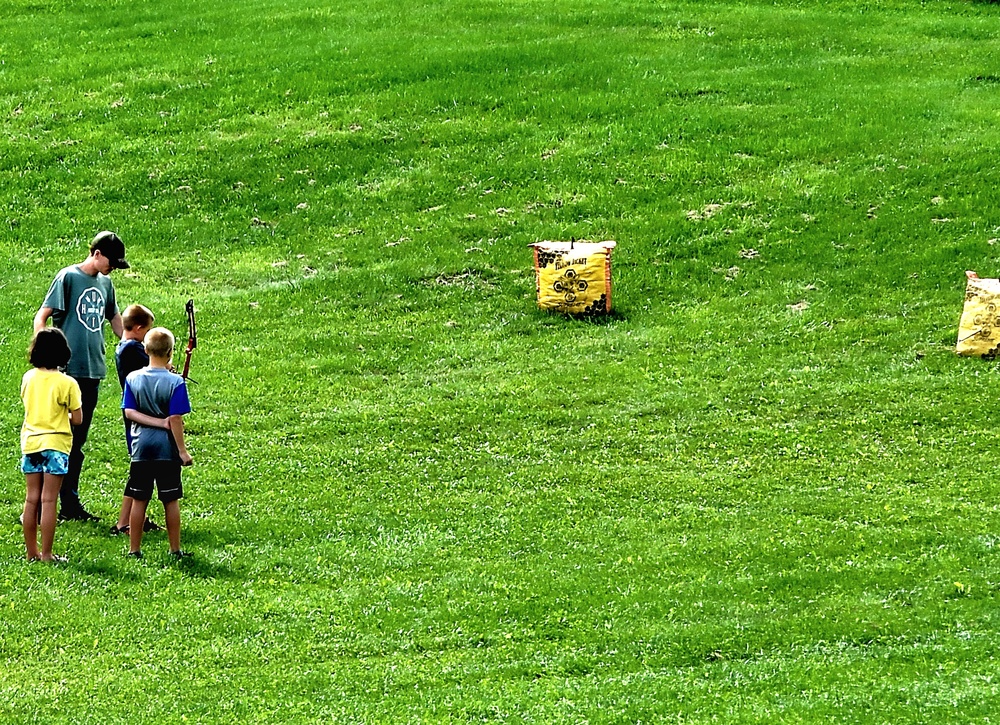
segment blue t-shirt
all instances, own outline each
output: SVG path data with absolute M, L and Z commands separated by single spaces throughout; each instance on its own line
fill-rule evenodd
M 145 367 L 129 374 L 126 379 L 122 405 L 123 410 L 132 409 L 157 418 L 166 418 L 173 415 L 182 415 L 192 412 L 184 379 L 179 375 L 162 368 Z M 178 449 L 170 431 L 165 429 L 148 427 L 132 422 L 131 461 L 180 461 Z

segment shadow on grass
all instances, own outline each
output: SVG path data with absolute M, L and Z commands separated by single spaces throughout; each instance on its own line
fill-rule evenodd
M 188 577 L 207 580 L 218 580 L 231 581 L 242 580 L 247 577 L 238 574 L 231 566 L 210 561 L 196 554 L 190 558 L 179 560 L 168 560 L 168 565 L 177 567 Z
M 140 560 L 129 559 L 123 555 L 119 558 L 111 559 L 78 560 L 72 565 L 76 570 L 85 575 L 122 583 L 134 583 L 140 585 L 148 580 L 148 569 L 178 568 L 187 576 L 201 579 L 233 581 L 246 578 L 228 565 L 212 561 L 202 555 L 195 554 L 190 558 L 177 560 L 166 551 L 150 550 L 144 552 L 144 558 Z
M 109 553 L 103 544 L 92 545 L 72 557 L 70 565 L 80 573 L 110 581 L 140 584 L 149 580 L 149 569 L 177 568 L 187 576 L 208 580 L 240 581 L 246 579 L 246 573 L 231 565 L 231 556 L 226 552 L 232 542 L 215 531 L 207 532 L 195 530 L 182 532 L 182 545 L 184 549 L 192 552 L 192 557 L 178 560 L 170 555 L 168 539 L 165 531 L 147 533 L 143 538 L 142 550 L 144 555 L 142 560 L 129 559 L 126 555 L 128 544 L 127 536 L 114 539 L 121 547 L 117 553 Z
M 604 327 L 629 321 L 629 317 L 626 313 L 614 308 L 611 312 L 598 315 L 574 316 L 541 310 L 535 310 L 529 315 L 519 320 L 514 324 L 508 325 L 506 329 L 513 335 L 528 336 L 552 330 L 559 330 L 569 327 Z
M 221 579 L 231 581 L 246 579 L 245 573 L 238 571 L 227 563 L 221 562 L 219 558 L 228 559 L 227 548 L 236 542 L 232 537 L 228 537 L 215 530 L 194 529 L 182 532 L 182 548 L 193 553 L 190 558 L 175 560 L 166 555 L 169 564 L 177 567 L 189 576 L 206 579 Z

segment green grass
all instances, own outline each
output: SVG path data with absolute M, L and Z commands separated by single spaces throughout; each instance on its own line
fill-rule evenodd
M 953 355 L 967 268 L 995 277 L 1000 218 L 994 167 L 1000 140 L 1000 7 L 990 2 L 575 2 L 332 3 L 275 0 L 133 3 L 0 1 L 0 368 L 7 461 L 0 480 L 0 714 L 5 722 L 924 722 L 996 720 L 1000 491 L 994 479 L 996 365 Z M 197 465 L 186 474 L 182 532 L 193 562 L 168 563 L 165 536 L 149 534 L 144 562 L 126 561 L 123 542 L 107 536 L 127 473 L 113 380 L 104 386 L 80 491 L 102 525 L 60 525 L 55 548 L 72 559 L 66 567 L 29 566 L 21 560 L 18 388 L 34 313 L 57 269 L 82 259 L 93 233 L 107 227 L 124 237 L 134 269 L 115 278 L 122 303 L 143 302 L 183 339 L 185 299 L 195 297 L 200 323 L 188 434 Z M 569 238 L 614 239 L 614 315 L 598 322 L 567 320 L 536 311 L 529 242 Z

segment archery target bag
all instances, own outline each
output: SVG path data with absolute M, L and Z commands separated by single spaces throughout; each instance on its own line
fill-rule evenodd
M 617 243 L 613 241 L 592 242 L 578 241 L 562 242 L 545 241 L 532 244 L 534 256 L 538 307 L 542 309 L 573 315 L 596 315 L 609 313 L 612 309 L 611 254 Z
M 980 357 L 987 359 L 995 358 L 1000 350 L 1000 279 L 972 277 L 967 279 L 964 307 L 960 321 L 956 351 L 959 355 Z

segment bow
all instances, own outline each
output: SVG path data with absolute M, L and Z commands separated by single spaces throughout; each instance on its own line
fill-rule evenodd
M 196 329 L 195 312 L 193 298 L 187 301 L 185 308 L 188 320 L 188 341 L 185 353 L 185 360 L 181 377 L 194 383 L 197 382 L 189 378 L 189 373 L 192 354 L 197 345 L 197 336 Z

